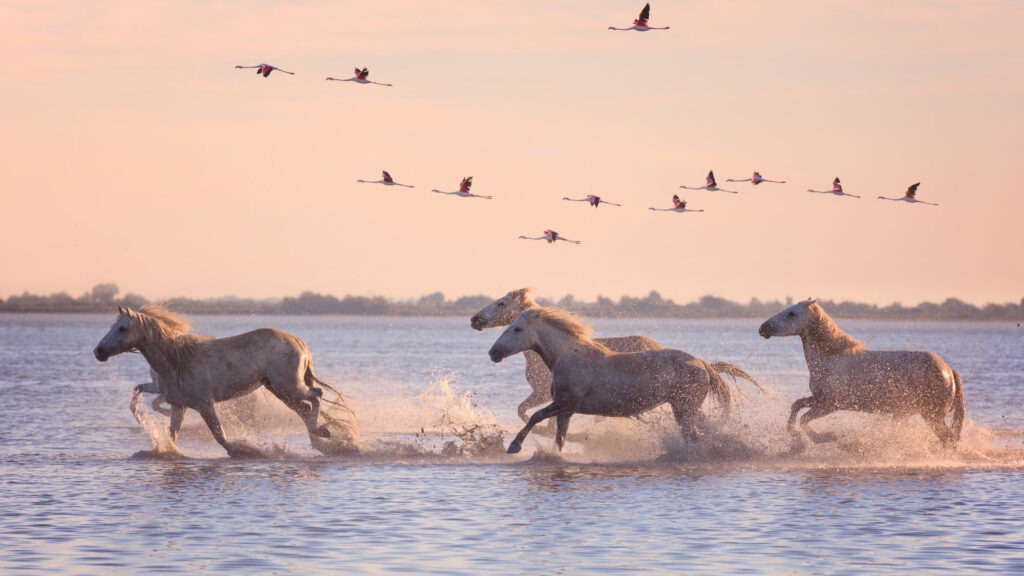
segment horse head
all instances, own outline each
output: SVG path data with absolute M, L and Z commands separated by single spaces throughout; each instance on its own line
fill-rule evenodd
M 506 326 L 513 322 L 524 310 L 536 306 L 531 295 L 532 288 L 523 288 L 511 291 L 502 297 L 488 305 L 471 317 L 471 328 L 480 331 L 486 328 Z
M 511 323 L 495 342 L 489 351 L 489 356 L 493 362 L 498 363 L 507 357 L 532 348 L 535 343 L 535 331 L 530 328 L 532 323 L 540 317 L 540 309 L 528 309 L 519 314 L 517 318 Z
M 109 357 L 136 349 L 140 337 L 136 329 L 139 323 L 137 313 L 126 307 L 119 306 L 117 317 L 107 333 L 94 349 L 94 355 L 98 361 L 105 362 Z
M 765 321 L 759 328 L 758 334 L 766 339 L 775 336 L 790 336 L 803 334 L 820 311 L 820 307 L 817 304 L 817 299 L 809 299 L 791 306 Z

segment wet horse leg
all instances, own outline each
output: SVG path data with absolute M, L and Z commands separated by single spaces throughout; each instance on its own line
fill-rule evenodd
M 530 417 L 527 410 L 541 405 L 550 399 L 550 394 L 546 393 L 542 390 L 534 388 L 531 394 L 523 401 L 518 405 L 518 414 L 523 422 L 528 422 Z
M 526 425 L 517 435 L 510 444 L 507 450 L 508 454 L 514 454 L 521 451 L 521 445 L 532 428 L 545 419 L 558 415 L 562 412 L 562 407 L 554 401 L 553 403 L 533 413 Z
M 942 443 L 943 447 L 955 446 L 956 442 L 956 435 L 946 424 L 944 415 L 935 415 L 937 414 L 926 415 L 922 413 L 922 417 Z
M 832 442 L 836 441 L 838 437 L 833 433 L 819 433 L 810 428 L 809 423 L 814 420 L 828 415 L 836 411 L 836 408 L 824 404 L 820 402 L 813 402 L 811 407 L 800 419 L 800 425 L 803 430 L 813 442 L 817 443 Z
M 787 431 L 796 438 L 799 438 L 799 433 L 795 427 L 798 412 L 803 409 L 812 406 L 814 403 L 814 397 L 814 396 L 801 398 L 794 402 L 791 407 L 791 412 L 787 422 Z
M 330 433 L 325 426 L 316 427 L 320 405 L 319 397 L 323 394 L 319 388 L 312 388 L 302 397 L 296 397 L 276 388 L 270 383 L 266 381 L 265 386 L 270 392 L 298 415 L 305 425 L 309 434 L 325 438 L 330 437 Z
M 176 443 L 178 437 L 182 426 L 185 414 L 187 410 L 187 406 L 178 406 L 172 405 L 170 412 L 169 436 L 172 443 Z
M 570 412 L 561 412 L 556 417 L 556 427 L 557 425 L 555 441 L 559 451 L 561 451 L 565 443 L 570 419 L 573 414 Z
M 194 407 L 200 414 L 216 440 L 228 453 L 232 457 L 242 457 L 258 455 L 258 451 L 241 446 L 235 446 L 227 441 L 222 427 L 220 423 L 213 404 L 202 404 Z

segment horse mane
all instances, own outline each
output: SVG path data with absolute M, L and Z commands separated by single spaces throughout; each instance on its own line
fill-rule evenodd
M 818 343 L 823 345 L 824 351 L 833 354 L 863 350 L 864 345 L 841 329 L 817 302 L 812 302 L 808 307 L 814 318 L 814 323 L 811 331 Z
M 592 338 L 593 328 L 573 313 L 562 309 L 550 307 L 539 307 L 537 310 L 537 317 L 554 327 L 565 332 L 571 336 L 585 341 L 592 342 Z
M 144 333 L 146 339 L 155 343 L 167 343 L 166 347 L 172 351 L 173 358 L 176 364 L 180 365 L 192 355 L 200 343 L 210 340 L 212 337 L 195 334 L 191 332 L 191 323 L 185 318 L 171 311 L 160 304 L 148 304 L 143 306 L 137 311 L 129 311 L 129 317 L 134 321 L 132 324 L 139 327 Z
M 513 295 L 519 300 L 524 304 L 526 308 L 533 308 L 538 306 L 533 297 L 533 293 L 534 289 L 531 287 L 526 287 L 513 291 Z

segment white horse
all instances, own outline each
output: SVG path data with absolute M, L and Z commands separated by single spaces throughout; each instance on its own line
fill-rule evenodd
M 552 403 L 534 413 L 507 448 L 508 453 L 517 453 L 530 430 L 544 419 L 556 417 L 556 445 L 560 451 L 565 441 L 571 416 L 577 414 L 626 417 L 638 415 L 668 402 L 685 437 L 692 439 L 698 437 L 704 417 L 700 409 L 709 392 L 714 395 L 727 417 L 732 405 L 732 391 L 711 364 L 678 350 L 664 349 L 632 353 L 613 352 L 590 337 L 591 328 L 568 312 L 553 308 L 535 308 L 524 311 L 505 330 L 490 349 L 489 355 L 493 362 L 498 362 L 511 355 L 528 350 L 538 353 L 552 370 Z
M 786 427 L 797 441 L 796 449 L 802 448 L 803 444 L 795 427 L 797 415 L 803 408 L 810 408 L 800 419 L 801 429 L 815 442 L 827 442 L 836 440 L 835 434 L 815 432 L 809 425 L 811 421 L 840 410 L 890 414 L 901 420 L 919 413 L 944 445 L 954 445 L 959 440 L 965 416 L 965 402 L 960 375 L 948 367 L 943 360 L 933 353 L 918 351 L 869 351 L 859 342 L 840 329 L 815 300 L 808 300 L 789 307 L 766 321 L 759 327 L 759 334 L 763 337 L 800 335 L 810 376 L 809 384 L 811 396 L 794 401 Z M 951 411 L 953 415 L 951 428 L 946 426 L 945 417 Z
M 239 335 L 217 339 L 193 334 L 187 321 L 158 305 L 147 305 L 136 311 L 120 306 L 117 319 L 93 351 L 98 361 L 105 362 L 109 357 L 126 352 L 138 351 L 145 357 L 156 376 L 157 391 L 171 407 L 169 432 L 172 443 L 177 439 L 187 408 L 192 408 L 201 415 L 217 442 L 233 457 L 259 455 L 253 448 L 226 440 L 214 404 L 254 391 L 261 384 L 302 418 L 314 447 L 322 451 L 316 440 L 332 436 L 326 425 L 318 426 L 322 390 L 317 383 L 338 395 L 338 402 L 327 401 L 345 408 L 341 394 L 313 374 L 311 352 L 299 337 L 274 329 L 259 329 Z M 325 414 L 328 423 L 334 420 Z
M 539 308 L 532 295 L 532 289 L 527 287 L 511 291 L 483 308 L 471 317 L 471 327 L 478 331 L 488 328 L 508 326 L 525 310 Z M 551 401 L 552 374 L 550 368 L 538 353 L 531 350 L 525 350 L 524 355 L 526 361 L 525 376 L 532 390 L 530 395 L 518 405 L 517 413 L 524 423 L 529 421 L 528 410 Z M 612 351 L 626 353 L 663 349 L 662 345 L 649 337 L 637 335 L 619 337 L 593 339 L 598 343 Z M 714 362 L 710 365 L 719 372 L 727 374 L 734 379 L 743 378 L 754 384 L 760 390 L 760 385 L 746 372 L 726 362 Z

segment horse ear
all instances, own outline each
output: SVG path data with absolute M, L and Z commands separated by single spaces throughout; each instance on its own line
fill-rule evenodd
M 124 306 L 120 306 L 119 304 L 118 309 L 118 313 L 121 314 L 125 314 L 126 312 L 126 310 Z

